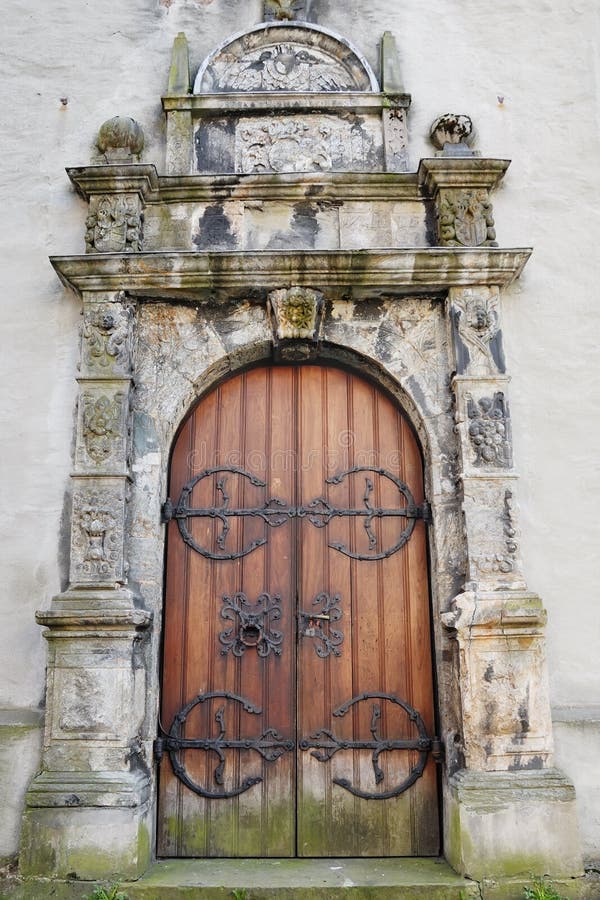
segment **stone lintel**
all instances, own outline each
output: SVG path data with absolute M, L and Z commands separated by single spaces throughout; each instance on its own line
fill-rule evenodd
M 163 109 L 167 112 L 180 111 L 190 111 L 197 116 L 231 116 L 251 111 L 278 112 L 342 112 L 346 110 L 357 114 L 378 112 L 392 105 L 408 109 L 411 102 L 411 95 L 403 93 L 382 93 L 337 91 L 319 92 L 289 92 L 285 91 L 269 92 L 265 91 L 253 92 L 248 91 L 231 93 L 184 94 L 177 96 L 162 96 Z
M 119 193 L 137 194 L 143 199 L 153 192 L 158 191 L 158 175 L 154 165 L 122 164 L 124 165 L 112 165 L 77 167 L 69 167 L 65 170 L 77 191 L 84 199 L 89 200 L 92 195 Z
M 510 160 L 486 158 L 437 158 L 421 159 L 418 171 L 419 182 L 423 187 L 428 196 L 435 197 L 441 189 L 454 189 L 458 190 L 466 188 L 494 190 L 502 179 L 510 164 Z
M 531 253 L 531 249 L 453 248 L 418 248 L 383 251 L 317 251 L 161 252 L 114 254 L 106 253 L 51 258 L 51 262 L 64 284 L 78 292 L 124 290 L 131 295 L 147 299 L 195 299 L 216 302 L 250 296 L 258 302 L 265 302 L 267 292 L 277 287 L 304 286 L 319 290 L 332 299 L 359 299 L 376 297 L 381 290 L 400 295 L 420 291 L 439 291 L 455 286 L 475 284 L 507 285 L 519 276 Z
M 462 770 L 451 776 L 445 814 L 450 839 L 446 857 L 459 873 L 478 880 L 486 876 L 503 877 L 530 876 L 531 872 L 540 872 L 555 877 L 576 877 L 583 874 L 574 786 L 562 773 L 554 769 L 535 771 L 495 772 L 484 773 Z

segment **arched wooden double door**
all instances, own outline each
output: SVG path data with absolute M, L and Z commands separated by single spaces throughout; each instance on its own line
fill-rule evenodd
M 422 463 L 416 440 L 403 414 L 390 399 L 365 379 L 336 368 L 308 365 L 257 368 L 228 380 L 198 403 L 179 434 L 173 454 L 169 497 L 165 512 L 169 521 L 164 632 L 164 662 L 160 741 L 159 856 L 285 856 L 436 855 L 439 851 L 437 782 L 432 750 L 434 718 Z

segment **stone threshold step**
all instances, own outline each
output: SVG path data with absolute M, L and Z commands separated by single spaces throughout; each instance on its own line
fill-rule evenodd
M 120 886 L 130 900 L 178 900 L 183 897 L 198 900 L 232 900 L 266 900 L 270 898 L 286 900 L 335 900 L 339 898 L 367 900 L 382 898 L 412 898 L 416 900 L 468 900 L 481 897 L 478 885 L 457 875 L 444 860 L 432 859 L 329 858 L 325 859 L 263 859 L 215 860 L 167 859 L 159 861 L 137 882 L 124 883 Z

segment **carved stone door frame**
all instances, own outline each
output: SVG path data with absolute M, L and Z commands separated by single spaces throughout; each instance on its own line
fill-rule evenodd
M 205 180 L 190 170 L 197 117 L 223 114 L 224 98 L 191 94 L 185 47 L 178 37 L 166 106 L 168 117 L 168 177 L 159 176 L 153 166 L 132 164 L 140 136 L 127 124 L 119 149 L 105 135 L 102 165 L 68 170 L 73 183 L 90 204 L 86 254 L 52 259 L 60 278 L 83 299 L 80 383 L 72 498 L 70 584 L 36 619 L 45 626 L 49 649 L 45 742 L 42 769 L 29 788 L 23 826 L 21 869 L 27 875 L 91 878 L 136 877 L 146 869 L 153 857 L 156 783 L 152 744 L 157 733 L 163 580 L 164 527 L 161 521 L 170 453 L 179 424 L 199 397 L 226 375 L 258 361 L 274 358 L 335 360 L 369 376 L 397 399 L 419 436 L 425 459 L 426 495 L 432 510 L 430 533 L 432 607 L 441 731 L 446 753 L 443 771 L 444 855 L 457 870 L 474 878 L 535 872 L 577 876 L 582 871 L 573 786 L 552 767 L 552 737 L 545 656 L 545 615 L 540 598 L 527 589 L 522 568 L 506 372 L 501 347 L 501 293 L 521 272 L 531 250 L 496 248 L 489 195 L 508 167 L 508 161 L 458 156 L 422 160 L 418 172 L 406 173 L 405 114 L 409 104 L 390 59 L 390 39 L 384 39 L 383 91 L 362 94 L 365 115 L 379 116 L 370 133 L 385 174 L 306 173 L 293 178 L 275 173 Z M 202 250 L 197 209 L 239 202 L 240 182 L 250 211 L 264 201 L 291 202 L 317 194 L 329 211 L 352 202 L 368 213 L 390 201 L 436 224 L 425 245 L 400 249 L 375 243 L 370 248 Z M 280 95 L 284 113 L 318 104 L 331 116 L 357 106 L 357 95 Z M 229 111 L 237 117 L 249 98 L 236 96 Z M 176 223 L 165 239 L 156 222 Z M 275 102 L 261 96 L 266 111 Z M 340 42 L 340 60 L 349 50 Z

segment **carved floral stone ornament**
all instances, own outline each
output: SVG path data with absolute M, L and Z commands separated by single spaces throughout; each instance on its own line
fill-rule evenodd
M 83 406 L 83 435 L 86 446 L 87 453 L 98 463 L 105 461 L 113 454 L 115 447 L 115 439 L 121 435 L 121 422 L 124 394 L 118 393 L 112 398 L 105 395 L 95 397 L 85 393 L 82 398 Z
M 323 297 L 320 292 L 301 287 L 272 291 L 269 295 L 269 302 L 275 321 L 276 337 L 280 340 L 292 340 L 296 339 L 315 340 L 317 336 L 317 321 L 322 308 Z
M 474 466 L 510 467 L 512 463 L 510 436 L 510 424 L 508 408 L 502 392 L 498 392 L 492 397 L 483 397 L 476 403 L 472 398 L 468 399 L 467 411 L 469 420 L 468 431 L 471 444 L 475 453 Z
M 124 163 L 138 161 L 144 146 L 144 134 L 142 128 L 133 118 L 116 116 L 103 123 L 99 130 L 96 142 L 97 148 L 100 154 L 98 161 L 107 164 Z
M 438 117 L 432 124 L 430 131 L 430 139 L 434 147 L 445 155 L 452 156 L 473 156 L 475 152 L 469 149 L 475 138 L 475 134 L 471 117 L 461 114 L 447 113 Z

